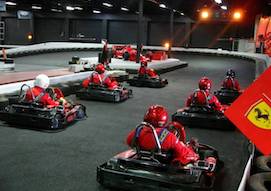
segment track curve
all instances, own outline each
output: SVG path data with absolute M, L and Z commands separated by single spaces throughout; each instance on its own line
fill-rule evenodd
M 88 119 L 75 124 L 63 132 L 51 134 L 23 129 L 11 128 L 1 122 L 0 135 L 0 190 L 10 191 L 15 190 L 25 191 L 32 190 L 38 191 L 57 190 L 103 190 L 96 181 L 96 167 L 120 151 L 127 149 L 124 141 L 127 134 L 141 121 L 148 106 L 152 104 L 160 104 L 166 106 L 170 114 L 174 113 L 178 108 L 182 107 L 187 96 L 196 88 L 199 78 L 205 75 L 213 79 L 213 90 L 218 89 L 227 69 L 231 68 L 235 70 L 242 87 L 246 87 L 254 80 L 255 72 L 255 64 L 251 61 L 225 57 L 208 56 L 174 53 L 174 56 L 189 63 L 188 67 L 161 75 L 169 80 L 169 85 L 162 89 L 132 88 L 135 96 L 123 103 L 117 104 L 89 101 L 78 101 L 87 106 Z M 237 131 L 229 132 L 201 129 L 186 129 L 188 137 L 196 137 L 202 142 L 216 147 L 225 165 L 224 171 L 218 179 L 215 189 L 220 191 L 237 190 L 240 181 L 248 158 L 247 139 Z M 97 52 L 70 52 L 66 53 L 55 53 L 15 58 L 17 70 L 42 69 L 65 67 L 73 55 L 86 56 L 96 56 Z

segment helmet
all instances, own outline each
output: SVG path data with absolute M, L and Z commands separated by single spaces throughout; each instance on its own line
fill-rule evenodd
M 211 88 L 212 83 L 210 79 L 206 77 L 202 77 L 199 82 L 199 89 L 202 90 L 210 90 Z
M 150 106 L 144 117 L 144 121 L 149 123 L 155 127 L 163 127 L 167 124 L 168 120 L 168 113 L 166 109 L 163 106 L 159 105 L 152 105 L 154 106 Z
M 95 67 L 95 71 L 99 73 L 100 74 L 104 73 L 105 72 L 105 68 L 103 64 L 99 64 Z
M 230 77 L 235 78 L 235 71 L 231 69 L 229 69 L 226 74 L 226 76 Z
M 43 74 L 38 74 L 40 75 L 36 76 L 34 83 L 34 86 L 37 86 L 44 89 L 48 88 L 50 81 L 47 75 Z
M 179 122 L 173 121 L 169 124 L 167 129 L 171 132 L 176 135 L 176 136 L 180 141 L 185 142 L 186 140 L 186 135 L 185 130 L 183 124 L 182 126 Z

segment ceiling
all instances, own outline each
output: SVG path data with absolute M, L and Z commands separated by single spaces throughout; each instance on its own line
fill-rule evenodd
M 73 11 L 88 12 L 92 13 L 93 10 L 98 10 L 104 13 L 112 13 L 116 14 L 123 13 L 136 13 L 138 9 L 138 0 L 5 0 L 17 3 L 17 6 L 7 6 L 7 9 L 18 9 L 31 10 L 31 5 L 41 6 L 43 9 L 35 11 L 52 11 L 52 9 L 62 11 L 67 11 L 65 6 L 75 6 L 83 8 L 83 10 L 75 10 Z M 199 10 L 205 7 L 210 7 L 215 10 L 221 10 L 220 6 L 212 0 L 144 0 L 144 14 L 157 14 L 161 15 L 169 13 L 169 9 L 161 8 L 159 6 L 160 2 L 164 4 L 168 7 L 177 10 L 176 14 L 180 14 L 183 13 L 187 16 L 193 18 L 197 16 Z M 271 0 L 222 0 L 223 4 L 228 6 L 228 11 L 238 8 L 242 9 L 251 17 L 255 17 L 255 15 L 262 13 L 271 15 Z M 104 2 L 109 3 L 113 5 L 113 7 L 107 7 L 103 5 Z M 121 6 L 129 9 L 129 11 L 125 11 L 121 10 Z

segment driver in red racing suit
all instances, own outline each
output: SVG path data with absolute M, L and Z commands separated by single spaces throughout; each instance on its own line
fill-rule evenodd
M 223 88 L 228 89 L 240 91 L 240 87 L 239 82 L 235 79 L 236 75 L 235 76 L 235 71 L 231 69 L 229 69 L 226 74 L 226 77 L 223 82 L 222 85 Z
M 89 84 L 93 84 L 107 87 L 108 89 L 113 90 L 119 87 L 118 82 L 110 79 L 110 77 L 105 74 L 105 68 L 103 64 L 98 64 L 95 69 L 95 70 L 91 75 L 91 76 L 83 81 L 82 85 L 84 88 L 88 88 Z
M 157 78 L 159 77 L 157 73 L 152 69 L 148 69 L 147 66 L 147 61 L 143 61 L 142 60 L 141 65 L 138 71 L 138 75 L 142 77 L 145 76 L 149 77 L 150 78 Z
M 192 105 L 204 105 L 209 106 L 215 110 L 218 111 L 222 112 L 226 109 L 224 108 L 226 107 L 222 106 L 217 97 L 210 92 L 211 87 L 212 83 L 211 80 L 206 77 L 202 77 L 199 82 L 199 89 L 195 90 L 195 92 L 189 96 L 189 97 L 186 102 L 186 106 L 188 107 Z
M 59 105 L 59 102 L 52 99 L 49 94 L 45 91 L 49 86 L 49 77 L 44 74 L 39 74 L 35 79 L 34 83 L 34 87 L 27 91 L 25 99 L 30 102 L 36 101 L 40 103 L 44 106 L 49 106 L 49 105 L 53 107 Z
M 162 106 L 158 105 L 154 105 L 149 108 L 144 117 L 144 122 L 148 123 L 154 127 L 156 131 L 161 145 L 161 149 L 165 151 L 169 150 L 173 151 L 173 159 L 172 163 L 178 163 L 184 165 L 195 162 L 195 161 L 199 160 L 199 155 L 195 153 L 193 147 L 187 145 L 183 142 L 178 139 L 174 134 L 167 129 L 166 125 L 168 121 L 168 113 L 166 109 Z M 144 150 L 152 150 L 156 147 L 156 143 L 151 128 L 143 128 L 139 133 L 135 130 L 131 131 L 127 137 L 126 141 L 129 146 L 133 147 L 133 141 L 135 136 L 138 136 L 138 143 L 140 148 Z

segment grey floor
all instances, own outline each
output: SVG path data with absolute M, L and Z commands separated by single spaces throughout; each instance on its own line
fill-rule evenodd
M 174 113 L 177 109 L 183 106 L 186 98 L 197 86 L 198 79 L 204 75 L 209 76 L 213 81 L 214 85 L 213 90 L 217 89 L 223 79 L 225 72 L 229 67 L 235 69 L 242 87 L 246 87 L 253 81 L 255 73 L 254 63 L 248 61 L 231 58 L 175 54 L 177 58 L 189 62 L 189 66 L 163 75 L 169 81 L 169 85 L 162 89 L 132 88 L 134 92 L 134 98 L 119 104 L 115 104 L 91 101 L 78 101 L 87 107 L 88 118 L 84 121 L 80 121 L 64 131 L 57 133 L 44 133 L 31 130 L 8 127 L 8 126 L 0 122 L 0 191 L 28 191 L 33 190 L 37 191 L 60 190 L 70 191 L 81 190 L 101 191 L 105 190 L 96 182 L 96 167 L 120 151 L 127 149 L 124 141 L 127 134 L 141 121 L 148 106 L 154 104 L 161 104 L 167 107 L 170 114 Z M 218 149 L 221 158 L 225 164 L 225 168 L 217 180 L 215 190 L 224 191 L 232 191 L 237 190 L 248 156 L 247 147 L 247 141 L 238 131 L 228 132 L 214 130 L 198 129 L 187 129 L 188 137 L 197 137 L 201 142 L 212 145 Z M 83 52 L 70 52 L 68 53 L 56 53 L 16 58 L 17 70 L 35 67 L 39 69 L 49 67 L 64 67 L 72 55 L 89 56 L 95 53 Z

